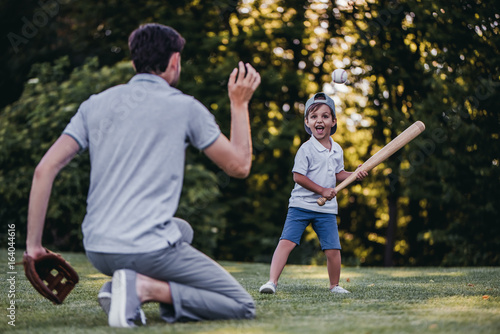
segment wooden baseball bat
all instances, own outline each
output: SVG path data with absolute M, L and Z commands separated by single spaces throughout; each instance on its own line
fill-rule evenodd
M 334 188 L 337 193 L 356 180 L 357 176 L 360 171 L 369 171 L 384 161 L 416 137 L 425 130 L 425 126 L 423 122 L 417 121 L 410 126 L 371 157 L 353 173 L 342 182 Z M 327 199 L 322 197 L 317 200 L 318 205 L 322 206 L 326 203 Z

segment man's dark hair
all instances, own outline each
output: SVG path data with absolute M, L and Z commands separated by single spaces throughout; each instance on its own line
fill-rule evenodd
M 151 23 L 142 25 L 130 34 L 128 42 L 132 60 L 134 64 L 137 73 L 153 73 L 158 74 L 164 72 L 168 64 L 172 54 L 175 52 L 181 52 L 185 44 L 185 39 L 173 28 L 163 25 L 155 23 Z

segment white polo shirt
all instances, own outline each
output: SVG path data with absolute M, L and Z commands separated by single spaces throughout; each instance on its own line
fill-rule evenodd
M 344 170 L 343 151 L 339 144 L 334 142 L 330 136 L 331 147 L 330 151 L 326 148 L 312 135 L 309 140 L 302 144 L 295 157 L 295 161 L 292 172 L 298 173 L 307 176 L 310 180 L 323 187 L 332 188 L 336 187 L 336 174 Z M 296 183 L 291 193 L 289 203 L 289 207 L 296 207 L 318 212 L 338 214 L 338 206 L 336 197 L 331 200 L 326 202 L 324 206 L 319 206 L 316 201 L 322 196 L 304 188 Z

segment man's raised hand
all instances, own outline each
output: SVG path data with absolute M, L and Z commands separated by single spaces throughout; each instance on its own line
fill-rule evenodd
M 260 74 L 249 64 L 244 64 L 241 60 L 238 64 L 238 68 L 235 68 L 230 75 L 228 86 L 228 94 L 232 104 L 238 106 L 248 104 L 254 92 L 257 88 L 261 81 Z

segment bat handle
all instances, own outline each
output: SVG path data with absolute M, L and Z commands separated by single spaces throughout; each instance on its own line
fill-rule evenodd
M 319 206 L 323 206 L 326 202 L 328 199 L 324 197 L 321 197 L 317 199 L 317 203 Z M 341 187 L 339 188 L 340 185 L 334 188 L 337 194 L 338 192 L 339 191 L 345 187 Z
M 323 206 L 326 202 L 328 200 L 324 197 L 321 197 L 317 199 L 317 203 L 319 206 Z
M 356 180 L 357 177 L 359 172 L 363 170 L 366 170 L 363 165 L 361 167 L 357 169 L 343 181 L 338 185 L 334 188 L 335 192 L 338 194 L 339 191 L 343 189 L 351 183 Z M 317 199 L 317 203 L 319 206 L 323 206 L 326 202 L 328 198 L 322 197 L 321 197 Z

